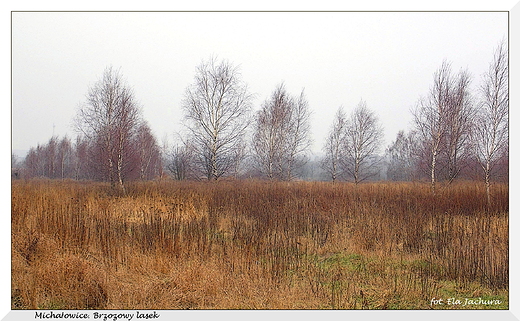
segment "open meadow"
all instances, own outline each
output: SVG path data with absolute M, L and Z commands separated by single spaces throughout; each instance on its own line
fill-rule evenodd
M 492 206 L 487 207 L 485 186 L 479 182 L 459 182 L 439 189 L 434 196 L 426 183 L 355 183 L 238 181 L 196 182 L 155 181 L 129 183 L 124 195 L 116 193 L 107 183 L 48 180 L 13 180 L 11 216 L 12 232 L 12 309 L 508 309 L 509 275 L 508 241 L 509 189 L 507 184 L 492 185 Z

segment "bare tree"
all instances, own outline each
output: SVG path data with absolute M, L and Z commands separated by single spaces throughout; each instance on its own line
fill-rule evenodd
M 309 123 L 310 113 L 303 91 L 298 98 L 291 97 L 287 92 L 284 85 L 280 84 L 275 90 L 269 99 L 265 101 L 255 117 L 255 124 L 252 145 L 253 153 L 255 161 L 261 172 L 269 179 L 275 179 L 290 180 L 294 178 L 294 171 L 305 164 L 305 155 L 310 145 L 310 127 Z
M 293 179 L 295 170 L 301 168 L 308 160 L 306 153 L 309 149 L 311 144 L 310 133 L 310 111 L 303 90 L 293 104 L 293 112 L 291 113 L 291 117 L 289 121 L 289 131 L 287 134 L 287 152 L 285 178 L 289 180 Z
M 402 130 L 397 133 L 396 140 L 392 142 L 386 151 L 387 161 L 388 159 L 387 177 L 389 180 L 400 181 L 404 181 L 413 180 L 415 177 L 415 173 L 417 169 L 417 152 L 418 148 L 417 133 L 413 130 L 407 133 Z
M 453 88 L 450 88 L 448 106 L 446 113 L 446 132 L 442 155 L 446 164 L 447 171 L 446 176 L 448 183 L 452 183 L 454 179 L 458 176 L 463 166 L 472 154 L 471 145 L 471 133 L 476 110 L 473 106 L 469 92 L 469 88 L 471 77 L 467 71 L 460 71 L 453 83 Z
M 491 197 L 490 188 L 493 171 L 503 154 L 507 154 L 508 150 L 508 116 L 509 102 L 508 79 L 508 51 L 504 40 L 496 49 L 488 71 L 483 75 L 482 84 L 480 90 L 482 99 L 474 133 L 477 159 L 483 171 L 488 205 L 491 203 Z
M 245 139 L 240 141 L 240 142 L 233 151 L 232 159 L 235 160 L 231 167 L 228 174 L 236 179 L 247 171 L 247 163 L 246 161 L 249 155 L 247 153 L 247 142 Z
M 120 72 L 109 67 L 104 70 L 102 78 L 89 89 L 86 103 L 79 107 L 75 121 L 76 129 L 87 138 L 97 143 L 96 153 L 103 168 L 104 178 L 110 182 L 113 187 L 117 185 L 125 192 L 124 182 L 125 176 L 130 170 L 132 165 L 129 161 L 132 147 L 131 140 L 140 121 L 140 111 L 135 100 L 133 92 L 125 83 Z
M 251 96 L 246 85 L 242 80 L 238 69 L 225 61 L 218 63 L 214 57 L 207 62 L 202 62 L 197 68 L 194 83 L 187 88 L 182 105 L 184 110 L 188 128 L 195 148 L 194 152 L 204 176 L 209 180 L 216 180 L 225 175 L 240 161 L 241 154 L 236 152 L 237 148 L 241 148 L 249 122 L 249 115 L 251 107 Z
M 32 147 L 29 151 L 24 161 L 24 166 L 26 170 L 26 177 L 38 177 L 55 178 L 57 161 L 56 153 L 57 149 L 57 143 L 58 139 L 56 136 L 52 136 L 47 143 L 42 145 L 38 144 L 36 148 Z
M 138 165 L 139 175 L 139 179 L 143 180 L 146 179 L 152 179 L 160 175 L 162 170 L 161 156 L 161 152 L 156 139 L 151 130 L 147 122 L 143 121 L 138 127 L 136 132 L 135 139 L 136 154 L 137 158 L 136 161 Z
M 193 167 L 194 159 L 193 146 L 188 143 L 182 143 L 184 144 L 174 146 L 168 153 L 167 164 L 166 166 L 176 180 L 185 180 L 191 178 L 196 178 L 193 172 L 194 171 Z
M 345 152 L 343 147 L 343 143 L 345 138 L 346 124 L 347 126 L 346 114 L 341 106 L 337 111 L 334 118 L 332 126 L 323 149 L 325 155 L 321 162 L 321 167 L 328 173 L 333 183 L 344 174 L 340 165 L 342 160 L 345 156 Z
M 418 104 L 412 112 L 414 118 L 415 126 L 423 143 L 423 147 L 429 160 L 430 181 L 432 193 L 435 193 L 437 178 L 437 168 L 438 158 L 442 148 L 442 144 L 446 134 L 448 126 L 447 117 L 447 112 L 450 102 L 450 92 L 453 85 L 453 81 L 451 77 L 451 68 L 449 63 L 444 61 L 439 70 L 434 73 L 434 84 L 430 91 L 429 95 L 425 98 L 420 99 Z
M 42 155 L 45 168 L 44 171 L 44 176 L 50 178 L 57 178 L 57 157 L 58 141 L 58 137 L 53 135 L 49 140 L 48 143 L 42 146 L 43 151 L 43 155 Z
M 283 171 L 283 154 L 285 139 L 288 134 L 287 128 L 289 123 L 285 120 L 290 117 L 291 100 L 282 83 L 273 93 L 270 99 L 265 101 L 255 117 L 255 125 L 252 144 L 253 154 L 261 172 L 265 174 L 270 179 L 276 178 L 281 179 Z
M 74 149 L 73 162 L 73 173 L 72 177 L 77 180 L 82 179 L 93 179 L 92 170 L 91 172 L 92 164 L 92 160 L 90 157 L 91 151 L 91 147 L 92 143 L 82 135 L 78 135 L 74 144 L 73 151 Z
M 377 117 L 373 111 L 369 110 L 363 99 L 354 110 L 347 122 L 344 141 L 345 156 L 342 160 L 342 165 L 347 174 L 352 178 L 356 184 L 377 175 L 377 167 L 379 159 L 377 155 L 382 143 L 383 133 L 383 129 Z
M 450 62 L 443 61 L 442 65 L 434 74 L 434 83 L 428 96 L 419 100 L 418 104 L 412 112 L 414 117 L 415 127 L 420 136 L 425 155 L 428 159 L 428 168 L 432 193 L 435 193 L 438 173 L 444 170 L 446 174 L 446 178 L 449 184 L 459 175 L 462 162 L 470 157 L 470 140 L 475 112 L 469 92 L 470 76 L 468 72 L 463 70 L 457 75 L 452 74 Z
M 73 171 L 72 170 L 73 148 L 71 142 L 69 138 L 65 136 L 59 142 L 57 148 L 57 166 L 59 170 L 59 174 L 61 179 L 63 179 L 67 177 L 71 177 Z
M 40 168 L 40 162 L 38 156 L 38 148 L 31 147 L 28 152 L 24 160 L 24 162 L 25 174 L 26 178 L 30 178 L 38 176 L 40 171 L 39 166 Z

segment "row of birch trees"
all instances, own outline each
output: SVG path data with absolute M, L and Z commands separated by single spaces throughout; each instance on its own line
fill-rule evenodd
M 503 42 L 497 47 L 488 71 L 481 78 L 477 93 L 471 93 L 470 88 L 472 77 L 468 71 L 464 69 L 455 74 L 449 61 L 444 61 L 433 77 L 433 83 L 428 94 L 420 99 L 411 111 L 413 116 L 413 128 L 407 132 L 399 131 L 395 140 L 386 150 L 384 158 L 378 157 L 382 139 L 382 128 L 376 115 L 368 109 L 365 102 L 361 101 L 348 118 L 341 106 L 337 111 L 324 148 L 325 156 L 322 165 L 332 181 L 340 179 L 350 179 L 357 183 L 371 178 L 378 174 L 381 161 L 387 161 L 387 178 L 393 180 L 402 180 L 429 179 L 433 194 L 439 180 L 450 183 L 459 176 L 463 170 L 479 166 L 489 194 L 490 182 L 499 165 L 507 165 L 508 153 L 508 60 L 506 44 Z
M 242 78 L 239 69 L 228 62 L 212 58 L 197 67 L 193 83 L 187 87 L 181 104 L 184 115 L 184 129 L 179 133 L 180 143 L 162 150 L 142 114 L 132 89 L 124 80 L 119 70 L 108 67 L 100 80 L 88 89 L 85 102 L 79 105 L 74 122 L 77 138 L 74 143 L 67 138 L 52 137 L 47 144 L 31 149 L 25 160 L 25 169 L 28 176 L 103 180 L 124 191 L 125 181 L 136 179 L 149 179 L 163 175 L 164 168 L 176 179 L 198 179 L 217 180 L 224 177 L 235 176 L 261 177 L 274 180 L 291 180 L 300 176 L 300 171 L 309 159 L 310 137 L 310 108 L 303 89 L 298 95 L 289 94 L 283 82 L 276 86 L 271 95 L 264 100 L 258 111 L 253 112 L 253 96 Z M 387 168 L 386 179 L 399 180 L 429 179 L 433 193 L 439 180 L 453 182 L 470 163 L 479 165 L 488 190 L 498 164 L 508 157 L 508 49 L 503 41 L 496 50 L 488 71 L 482 76 L 478 93 L 471 93 L 470 88 L 472 77 L 466 69 L 454 74 L 450 63 L 445 60 L 434 74 L 433 83 L 427 95 L 420 98 L 412 111 L 414 125 L 408 132 L 400 131 L 394 140 L 382 154 L 383 128 L 377 116 L 362 99 L 349 115 L 341 106 L 336 113 L 323 149 L 324 155 L 319 164 L 329 181 L 347 180 L 359 183 L 376 177 L 383 168 Z
M 489 202 L 489 191 L 492 178 L 507 172 L 509 153 L 509 101 L 508 78 L 508 51 L 504 41 L 496 49 L 488 70 L 480 79 L 477 92 L 472 93 L 470 89 L 472 78 L 468 71 L 464 70 L 454 73 L 450 63 L 445 60 L 434 74 L 433 83 L 428 94 L 420 98 L 417 104 L 412 110 L 414 127 L 408 132 L 400 131 L 396 139 L 387 150 L 389 162 L 389 176 L 395 176 L 402 180 L 409 180 L 419 177 L 428 177 L 433 194 L 440 180 L 450 183 L 468 168 L 480 168 L 480 175 L 485 183 Z
M 194 83 L 187 88 L 182 105 L 185 117 L 187 132 L 182 136 L 182 144 L 174 146 L 168 156 L 168 168 L 178 180 L 189 178 L 215 180 L 227 176 L 237 176 L 246 172 L 250 176 L 281 180 L 291 180 L 298 176 L 297 171 L 305 164 L 311 142 L 310 135 L 310 109 L 303 90 L 297 97 L 288 93 L 283 83 L 279 84 L 256 113 L 252 113 L 252 100 L 254 96 L 250 93 L 237 68 L 226 61 L 218 61 L 213 58 L 198 66 Z

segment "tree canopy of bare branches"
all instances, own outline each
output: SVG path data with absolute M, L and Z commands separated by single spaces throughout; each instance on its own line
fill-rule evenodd
M 242 80 L 238 68 L 225 61 L 219 63 L 214 57 L 208 61 L 201 63 L 197 68 L 194 83 L 187 88 L 182 104 L 195 154 L 201 173 L 209 180 L 215 180 L 227 174 L 242 160 L 244 154 L 240 150 L 243 146 L 243 142 L 249 122 L 252 95 L 248 92 L 247 86 Z
M 499 160 L 502 155 L 508 153 L 509 94 L 508 87 L 508 60 L 506 44 L 504 40 L 496 49 L 488 70 L 483 76 L 482 83 L 480 89 L 481 99 L 480 106 L 474 133 L 475 149 L 475 153 L 478 161 L 482 169 L 486 187 L 488 204 L 491 203 L 490 187 L 493 171 Z
M 386 150 L 386 154 L 388 162 L 387 175 L 387 179 L 395 181 L 405 181 L 412 180 L 416 177 L 416 173 L 418 164 L 417 164 L 419 156 L 417 153 L 418 147 L 417 133 L 413 130 L 407 133 L 403 130 L 400 130 L 397 134 L 395 141 L 392 142 Z
M 418 104 L 412 112 L 416 129 L 420 137 L 425 156 L 429 159 L 428 163 L 431 188 L 434 194 L 439 172 L 442 168 L 446 173 L 446 177 L 449 183 L 459 174 L 461 167 L 461 162 L 468 157 L 469 146 L 475 111 L 473 107 L 469 93 L 470 76 L 467 71 L 460 71 L 458 75 L 454 76 L 451 70 L 451 64 L 444 60 L 441 66 L 434 74 L 434 82 L 427 97 L 420 99 Z
M 258 168 L 267 178 L 271 179 L 290 180 L 294 178 L 294 171 L 305 163 L 305 154 L 308 150 L 310 145 L 310 126 L 309 122 L 310 114 L 307 101 L 302 91 L 299 97 L 291 97 L 287 92 L 284 85 L 280 84 L 275 90 L 269 99 L 264 102 L 261 108 L 256 115 L 252 145 L 253 154 Z
M 383 133 L 383 129 L 375 113 L 369 109 L 363 99 L 353 111 L 348 120 L 345 128 L 344 143 L 344 156 L 342 159 L 342 165 L 347 175 L 351 177 L 356 184 L 377 175 L 377 165 L 379 161 L 378 153 L 382 143 Z
M 184 142 L 181 144 L 179 144 L 167 149 L 164 151 L 166 160 L 166 167 L 175 180 L 183 180 L 196 178 L 193 167 L 194 161 L 194 150 L 193 145 L 189 142 Z
M 139 173 L 139 179 L 143 180 L 150 179 L 161 176 L 162 166 L 162 157 L 160 149 L 156 139 L 151 130 L 147 122 L 142 121 L 137 128 L 134 139 L 134 144 L 136 151 L 136 157 L 135 161 L 138 167 Z
M 386 178 L 392 180 L 427 180 L 434 195 L 438 181 L 445 182 L 447 186 L 456 179 L 484 179 L 489 205 L 492 201 L 490 188 L 493 181 L 507 179 L 509 167 L 509 127 L 508 52 L 507 43 L 504 39 L 495 50 L 487 72 L 483 74 L 478 91 L 471 91 L 472 77 L 468 70 L 453 71 L 451 63 L 446 60 L 433 72 L 433 83 L 412 109 L 413 128 L 401 131 L 385 150 L 385 163 L 380 152 L 383 136 L 383 129 L 376 114 L 368 108 L 362 99 L 349 116 L 341 106 L 337 111 L 322 149 L 324 157 L 311 158 L 310 108 L 304 92 L 294 96 L 287 91 L 282 81 L 260 105 L 257 112 L 251 114 L 253 97 L 241 76 L 240 69 L 227 61 L 212 57 L 196 67 L 193 83 L 186 88 L 182 101 L 184 131 L 177 131 L 180 143 L 173 148 L 159 147 L 149 124 L 144 121 L 133 91 L 123 78 L 120 70 L 107 66 L 100 78 L 89 87 L 84 102 L 79 105 L 73 122 L 78 135 L 74 140 L 52 136 L 47 143 L 30 149 L 23 162 L 17 162 L 13 153 L 12 164 L 17 177 L 71 178 L 85 180 L 103 180 L 125 193 L 125 182 L 135 179 L 145 180 L 163 176 L 163 169 L 179 180 L 217 180 L 223 177 L 261 177 L 273 180 L 311 179 L 350 180 L 355 183 L 382 178 L 379 173 L 386 166 Z
M 338 179 L 343 176 L 344 172 L 341 164 L 342 160 L 345 156 L 344 146 L 343 146 L 345 138 L 347 122 L 346 115 L 342 107 L 340 107 L 337 111 L 334 118 L 333 123 L 326 140 L 323 150 L 325 155 L 321 162 L 321 166 L 334 183 Z
M 72 176 L 74 158 L 72 145 L 69 138 L 65 137 L 60 140 L 57 136 L 52 136 L 47 143 L 30 149 L 24 161 L 25 171 L 25 177 L 45 177 L 53 179 L 61 178 L 62 179 Z
M 102 78 L 89 88 L 86 102 L 79 107 L 75 121 L 76 129 L 90 140 L 96 143 L 95 155 L 100 164 L 104 179 L 110 182 L 113 187 L 117 185 L 124 191 L 125 174 L 132 170 L 131 156 L 135 151 L 131 143 L 136 130 L 141 120 L 140 111 L 135 100 L 133 91 L 124 81 L 120 72 L 109 67 L 104 70 Z
M 447 124 L 446 128 L 445 145 L 443 156 L 446 168 L 446 178 L 449 184 L 456 178 L 471 155 L 471 135 L 473 128 L 476 110 L 474 107 L 469 90 L 469 86 L 471 81 L 471 77 L 468 71 L 462 69 L 457 76 L 450 96 L 449 107 L 447 111 L 446 120 Z

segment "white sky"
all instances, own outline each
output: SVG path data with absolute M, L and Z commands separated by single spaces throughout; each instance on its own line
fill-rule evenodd
M 120 68 L 129 85 L 133 87 L 146 119 L 160 142 L 166 137 L 172 142 L 174 133 L 182 128 L 181 98 L 186 88 L 193 81 L 196 65 L 214 55 L 241 66 L 243 79 L 257 96 L 254 105 L 255 111 L 280 82 L 284 81 L 289 92 L 296 96 L 304 88 L 312 113 L 313 152 L 320 152 L 335 112 L 341 104 L 348 113 L 363 99 L 378 115 L 385 129 L 385 146 L 393 140 L 398 130 L 410 128 L 410 109 L 422 95 L 427 94 L 435 71 L 445 59 L 451 61 L 454 72 L 466 67 L 473 75 L 475 87 L 491 61 L 493 51 L 500 40 L 508 36 L 508 13 L 502 12 L 288 12 L 183 12 L 13 12 L 12 17 L 12 150 L 25 150 L 48 141 L 52 134 L 76 136 L 70 124 L 79 104 L 84 102 L 88 87 L 100 78 L 105 67 L 109 65 Z

